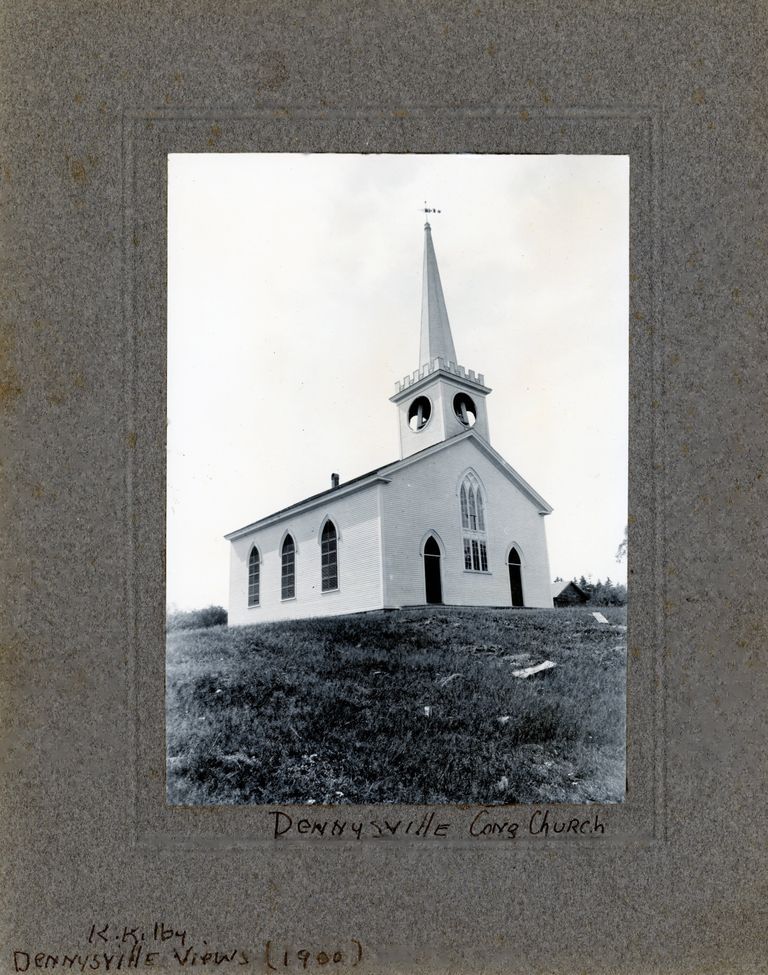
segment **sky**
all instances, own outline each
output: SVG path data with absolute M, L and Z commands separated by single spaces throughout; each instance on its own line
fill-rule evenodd
M 555 509 L 546 522 L 552 577 L 588 576 L 626 581 L 626 564 L 615 560 L 627 520 L 629 162 L 626 156 L 171 154 L 168 165 L 168 426 L 167 603 L 178 610 L 227 603 L 229 560 L 226 533 L 330 486 L 331 471 L 345 480 L 400 458 L 396 407 L 389 402 L 395 382 L 418 367 L 425 201 L 442 212 L 429 216 L 458 361 L 486 377 L 491 444 Z

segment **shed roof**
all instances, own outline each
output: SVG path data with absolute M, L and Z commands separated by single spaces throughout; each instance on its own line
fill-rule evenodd
M 569 586 L 573 586 L 580 594 L 586 597 L 588 594 L 572 580 L 561 581 L 551 583 L 551 593 L 553 598 L 554 598 L 563 593 Z

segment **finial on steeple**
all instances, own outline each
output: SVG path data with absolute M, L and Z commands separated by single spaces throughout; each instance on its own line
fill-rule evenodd
M 441 210 L 433 208 L 429 208 L 425 200 L 424 207 L 420 209 L 426 214 L 435 213 L 441 213 Z M 425 229 L 431 229 L 428 218 L 425 224 Z

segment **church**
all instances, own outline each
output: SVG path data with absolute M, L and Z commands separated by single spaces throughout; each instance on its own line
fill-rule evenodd
M 440 278 L 429 221 L 425 228 L 419 365 L 415 371 L 397 383 L 391 401 L 397 410 L 401 458 L 343 483 L 334 473 L 329 488 L 225 535 L 230 545 L 229 624 L 237 625 L 430 604 L 500 607 L 553 607 L 544 517 L 553 509 L 491 445 L 487 409 L 488 388 L 483 375 L 458 364 Z

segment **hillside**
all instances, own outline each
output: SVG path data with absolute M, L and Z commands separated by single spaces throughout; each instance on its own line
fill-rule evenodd
M 620 801 L 624 792 L 626 609 L 602 608 L 609 624 L 596 623 L 588 609 L 528 610 L 431 607 L 236 628 L 217 627 L 168 634 L 167 652 L 168 799 L 173 803 L 380 803 Z M 557 666 L 538 676 L 520 679 L 512 671 L 547 659 Z

